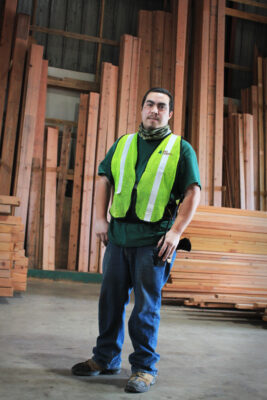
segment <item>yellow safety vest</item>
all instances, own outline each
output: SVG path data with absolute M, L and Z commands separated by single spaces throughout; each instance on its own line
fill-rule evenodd
M 137 216 L 140 220 L 150 222 L 156 222 L 162 219 L 166 207 L 170 198 L 171 191 L 175 179 L 177 167 L 180 156 L 180 149 L 181 137 L 171 134 L 164 138 L 151 155 L 145 169 L 137 186 L 137 194 L 135 210 Z M 136 178 L 135 168 L 138 154 L 137 145 L 138 133 L 123 136 L 118 143 L 111 162 L 111 170 L 115 184 L 113 201 L 110 210 L 111 215 L 115 218 L 124 218 L 130 206 L 132 193 L 135 184 Z

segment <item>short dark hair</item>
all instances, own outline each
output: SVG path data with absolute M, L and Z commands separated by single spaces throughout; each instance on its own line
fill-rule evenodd
M 158 93 L 162 93 L 168 95 L 169 99 L 169 110 L 170 112 L 173 111 L 174 107 L 173 102 L 173 97 L 171 93 L 166 89 L 158 87 L 154 87 L 154 88 L 149 89 L 145 94 L 142 101 L 142 109 L 143 107 L 143 106 L 149 93 L 154 92 Z

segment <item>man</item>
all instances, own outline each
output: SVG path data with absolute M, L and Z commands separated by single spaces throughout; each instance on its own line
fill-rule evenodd
M 134 289 L 134 307 L 128 322 L 129 332 L 134 350 L 129 357 L 132 374 L 126 385 L 125 391 L 138 393 L 147 391 L 156 382 L 157 370 L 155 366 L 159 359 L 156 349 L 160 317 L 161 291 L 168 278 L 176 253 L 176 248 L 183 232 L 191 220 L 199 202 L 200 196 L 200 183 L 198 167 L 195 153 L 190 144 L 180 137 L 171 133 L 168 123 L 173 113 L 173 97 L 167 90 L 160 88 L 153 88 L 146 93 L 143 100 L 141 113 L 142 121 L 138 133 L 124 136 L 117 140 L 99 166 L 99 178 L 97 188 L 97 220 L 96 233 L 103 243 L 107 246 L 103 262 L 103 279 L 99 302 L 99 334 L 96 345 L 93 349 L 93 358 L 75 365 L 72 369 L 73 374 L 92 376 L 103 374 L 116 374 L 120 372 L 122 347 L 124 339 L 124 330 L 125 308 L 129 301 L 130 291 Z M 111 221 L 107 222 L 107 209 L 113 187 L 114 192 L 112 205 L 110 209 Z M 177 203 L 180 199 L 181 205 L 176 217 Z

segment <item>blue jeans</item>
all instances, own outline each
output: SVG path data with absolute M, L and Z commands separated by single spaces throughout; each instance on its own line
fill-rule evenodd
M 112 369 L 120 368 L 121 362 L 121 354 L 124 338 L 125 307 L 129 302 L 131 290 L 134 289 L 135 300 L 133 309 L 128 322 L 129 333 L 134 351 L 129 357 L 129 361 L 132 367 L 132 372 L 140 371 L 149 373 L 157 376 L 155 365 L 159 360 L 159 355 L 155 352 L 157 341 L 160 318 L 161 296 L 161 291 L 168 278 L 176 254 L 174 254 L 170 265 L 166 263 L 162 266 L 155 266 L 153 262 L 153 246 L 137 247 L 120 247 L 108 242 L 103 262 L 103 278 L 99 302 L 99 333 L 96 346 L 93 350 L 94 358 L 103 368 Z

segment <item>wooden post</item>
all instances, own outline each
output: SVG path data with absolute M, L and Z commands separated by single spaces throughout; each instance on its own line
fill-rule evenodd
M 135 132 L 137 116 L 136 112 L 137 108 L 138 87 L 139 69 L 140 60 L 141 40 L 140 38 L 135 37 L 133 38 L 132 55 L 132 60 L 130 80 L 130 93 L 129 104 L 127 124 L 127 129 L 125 133 L 131 133 Z M 138 120 L 139 118 L 139 112 L 138 114 Z
M 75 159 L 74 178 L 73 185 L 72 202 L 71 219 L 69 239 L 68 260 L 68 270 L 75 270 L 77 261 L 77 255 L 79 235 L 80 211 L 81 204 L 82 184 L 84 161 L 85 141 L 85 137 L 87 121 L 88 95 L 84 94 L 80 94 L 80 100 L 79 117 L 77 133 L 76 150 Z
M 140 63 L 139 76 L 138 88 L 137 101 L 137 106 L 136 113 L 137 117 L 136 126 L 136 130 L 138 129 L 140 122 L 140 117 L 141 105 L 144 94 L 150 89 L 150 76 L 151 64 L 152 26 L 152 12 L 144 10 L 140 10 L 138 18 L 138 35 L 141 39 L 141 50 L 140 59 L 143 61 Z
M 128 115 L 129 106 L 130 90 L 130 80 L 131 72 L 132 56 L 133 36 L 127 35 L 123 35 L 121 39 L 120 55 L 119 66 L 119 80 L 118 99 L 117 126 L 116 137 L 119 137 L 127 133 Z
M 243 114 L 244 134 L 244 152 L 245 174 L 245 178 L 246 186 L 245 184 L 246 192 L 246 208 L 249 210 L 255 210 L 254 195 L 254 171 L 253 148 L 253 116 L 249 114 Z
M 57 167 L 57 159 L 58 137 L 58 129 L 49 127 L 47 133 L 47 146 L 46 153 L 45 176 L 45 183 L 44 206 L 44 223 L 43 246 L 43 261 L 42 265 L 45 270 L 55 270 L 55 240 L 56 218 L 56 189 Z
M 3 13 L 2 30 L 1 34 L 0 49 L 1 71 L 0 78 L 0 139 L 1 141 L 2 123 L 3 115 L 5 103 L 6 94 L 6 90 L 10 65 L 10 58 L 12 46 L 13 33 L 16 15 L 17 4 L 17 0 L 6 0 L 5 3 Z
M 29 27 L 30 16 L 23 14 L 18 15 L 16 30 L 15 41 L 12 58 L 12 66 L 10 74 L 8 95 L 7 99 L 6 114 L 3 138 L 0 170 L 1 186 L 0 190 L 2 194 L 9 195 L 11 190 L 11 183 L 14 157 L 16 141 L 16 137 L 18 128 L 19 110 L 20 105 L 22 84 L 24 71 L 26 53 L 28 41 Z
M 259 143 L 259 180 L 260 202 L 260 210 L 264 211 L 265 207 L 265 198 L 264 194 L 265 186 L 264 169 L 265 165 L 264 160 L 264 137 L 263 114 L 263 61 L 262 57 L 258 57 L 257 61 L 258 73 L 258 121 Z
M 208 86 L 208 71 L 209 49 L 209 33 L 210 11 L 210 0 L 203 0 L 203 6 L 201 18 L 202 23 L 201 28 L 201 35 L 200 66 L 199 79 L 200 79 L 199 90 L 200 96 L 198 108 L 198 138 L 197 151 L 199 166 L 200 174 L 200 178 L 202 183 L 201 200 L 201 204 L 207 204 L 206 171 L 207 166 L 206 165 L 207 137 L 206 139 L 207 121 L 207 108 Z
M 224 65 L 225 33 L 225 0 L 218 0 L 218 9 L 217 32 L 217 45 L 216 68 L 216 78 L 215 117 L 215 127 L 214 150 L 214 182 L 213 180 L 214 190 L 213 205 L 219 207 L 221 206 L 222 186 L 223 142 L 223 123 L 224 89 Z
M 99 94 L 91 92 L 89 96 L 89 105 L 87 131 L 85 157 L 84 169 L 83 192 L 82 196 L 81 219 L 80 232 L 79 253 L 78 270 L 84 272 L 88 272 L 88 266 L 90 251 L 90 238 L 92 219 L 92 210 L 94 186 L 96 145 L 97 137 L 97 128 L 99 105 Z
M 61 254 L 62 233 L 65 196 L 67 180 L 67 176 L 69 165 L 70 150 L 71 140 L 71 127 L 67 126 L 64 126 L 61 145 L 61 149 L 60 162 L 58 170 L 57 190 L 56 199 L 56 223 L 55 254 L 55 264 L 57 268 L 60 262 Z
M 42 64 L 42 72 L 40 86 L 37 119 L 35 131 L 34 148 L 33 154 L 32 169 L 30 190 L 27 227 L 27 239 L 26 243 L 27 255 L 29 259 L 29 267 L 32 268 L 39 266 L 39 253 L 41 244 L 40 239 L 40 231 L 41 227 L 40 222 L 41 198 L 42 190 L 43 168 L 44 139 L 45 123 L 46 100 L 47 90 L 47 83 L 48 61 L 43 59 Z
M 161 87 L 162 85 L 163 59 L 163 55 L 164 35 L 164 27 L 165 13 L 162 11 L 153 11 L 152 22 L 153 31 L 152 40 L 151 64 L 151 87 Z
M 177 28 L 176 50 L 175 71 L 174 103 L 173 130 L 176 134 L 184 136 L 184 118 L 183 111 L 185 110 L 184 106 L 184 102 L 186 101 L 185 91 L 186 81 L 185 83 L 186 70 L 185 72 L 186 58 L 187 26 L 188 22 L 189 2 L 188 0 L 179 0 L 178 5 Z
M 23 225 L 26 226 L 30 183 L 32 163 L 35 131 L 39 99 L 40 81 L 41 79 L 42 65 L 43 47 L 38 45 L 32 45 L 30 55 L 29 71 L 26 94 L 24 114 L 22 118 L 21 141 L 18 153 L 18 164 L 16 184 L 14 192 L 21 200 L 21 206 L 15 209 L 15 216 L 21 216 Z

